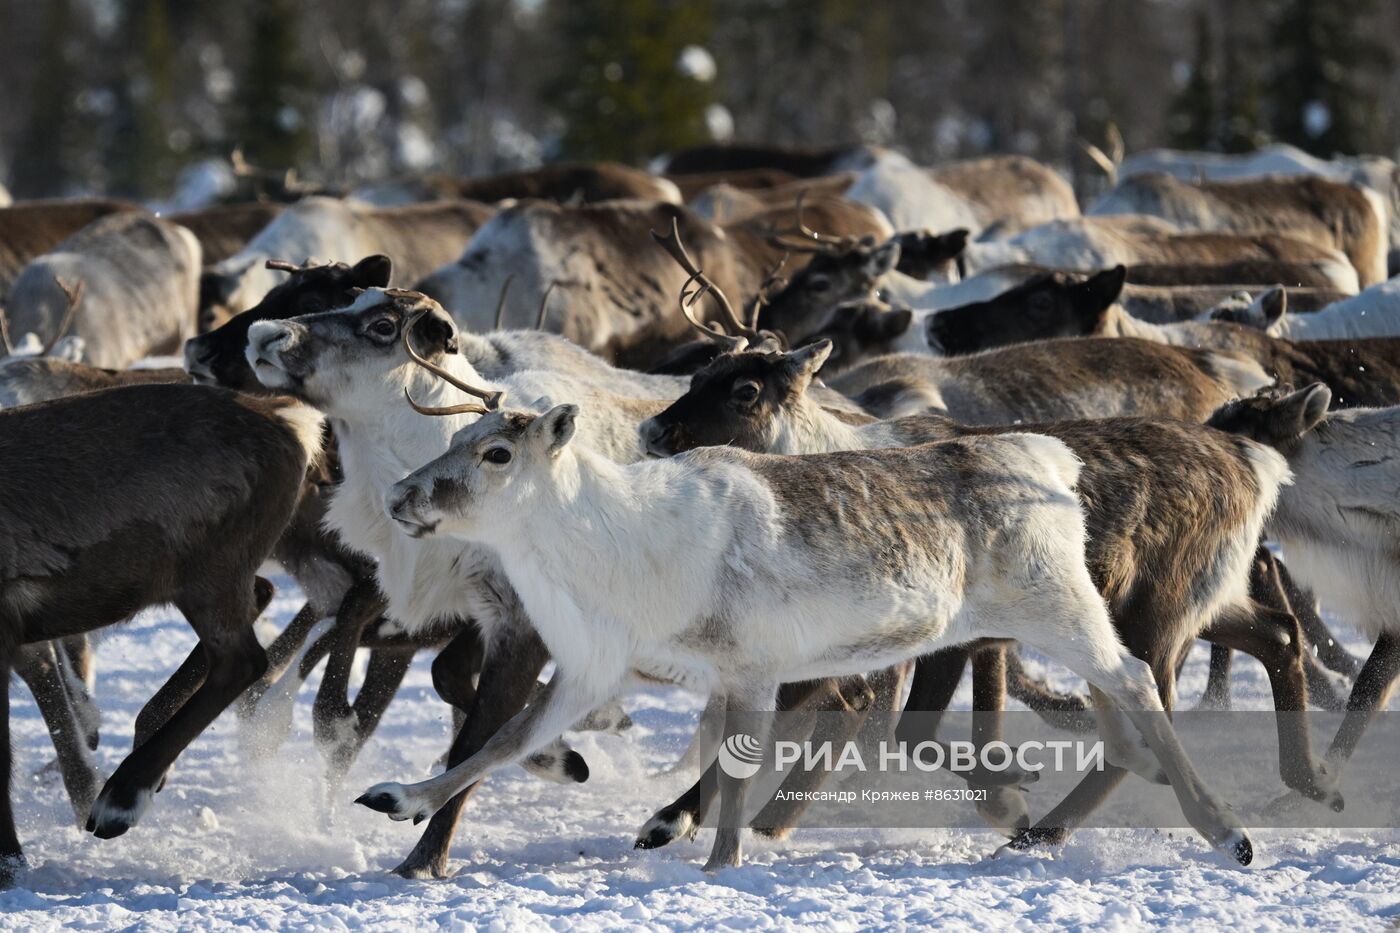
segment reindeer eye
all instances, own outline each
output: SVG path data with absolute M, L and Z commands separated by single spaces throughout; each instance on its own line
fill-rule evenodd
M 809 290 L 819 293 L 824 292 L 830 289 L 831 283 L 829 279 L 823 276 L 814 276 L 809 280 L 808 285 Z
M 300 313 L 308 314 L 315 313 L 325 310 L 326 302 L 324 298 L 318 294 L 308 294 L 301 299 L 298 309 Z
M 756 401 L 761 391 L 761 385 L 755 380 L 750 379 L 736 383 L 732 390 L 732 398 L 735 402 L 746 405 L 750 405 Z
M 511 451 L 504 447 L 497 447 L 487 450 L 483 456 L 483 459 L 494 464 L 501 465 L 507 464 L 511 461 L 512 457 Z
M 397 326 L 396 322 L 388 318 L 381 318 L 370 325 L 369 331 L 377 336 L 381 337 L 392 338 L 397 333 Z

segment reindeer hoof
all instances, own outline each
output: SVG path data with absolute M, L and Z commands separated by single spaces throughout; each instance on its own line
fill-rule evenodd
M 391 782 L 386 782 L 374 786 L 356 799 L 355 803 L 385 814 L 395 821 L 412 819 L 415 825 L 432 814 L 425 806 L 417 805 L 412 801 L 403 785 Z
M 1238 830 L 1229 836 L 1218 848 L 1223 852 L 1227 854 L 1241 866 L 1247 866 L 1251 864 L 1254 854 L 1252 843 L 1247 834 L 1242 830 Z
M 583 783 L 588 780 L 590 773 L 586 760 L 578 752 L 571 750 L 564 756 L 563 765 L 563 770 L 566 776 L 576 783 Z
M 691 811 L 682 810 L 670 816 L 665 815 L 666 811 L 659 812 L 646 823 L 640 832 L 634 844 L 634 849 L 653 849 L 660 848 L 682 837 L 691 838 L 699 828 Z
M 114 785 L 109 782 L 92 805 L 85 828 L 99 838 L 106 839 L 119 837 L 138 823 L 141 816 L 151 803 L 153 792 L 150 788 L 141 788 L 128 792 L 120 785 Z M 130 797 L 123 803 L 115 802 L 117 797 Z
M 787 839 L 793 834 L 793 828 L 789 826 L 777 826 L 765 827 L 755 826 L 751 829 L 755 834 L 764 838 L 775 841 L 782 841 Z
M 435 860 L 428 862 L 420 862 L 411 857 L 392 870 L 393 874 L 409 880 L 445 880 L 452 877 L 456 873 L 448 867 L 446 863 Z
M 16 882 L 28 871 L 28 864 L 24 854 L 17 854 L 0 857 L 0 890 L 7 890 L 15 886 Z
M 1062 828 L 1050 827 L 1030 827 L 1017 830 L 1008 842 L 997 851 L 1028 851 L 1039 846 L 1051 846 L 1063 843 L 1066 837 L 1066 833 Z

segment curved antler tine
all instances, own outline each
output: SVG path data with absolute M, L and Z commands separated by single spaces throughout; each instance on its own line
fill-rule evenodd
M 78 279 L 77 286 L 71 286 L 61 278 L 55 276 L 55 282 L 64 293 L 67 301 L 67 307 L 63 317 L 50 340 L 45 344 L 41 355 L 47 356 L 67 333 L 71 327 L 79 305 L 85 292 L 85 282 Z
M 549 306 L 548 304 L 550 296 L 558 284 L 558 281 L 551 281 L 547 287 L 541 299 L 539 310 L 537 318 L 536 329 L 542 331 L 548 316 Z
M 422 367 L 460 390 L 483 400 L 490 411 L 499 408 L 505 397 L 505 391 L 484 390 L 473 386 L 459 379 L 451 373 L 418 354 L 411 345 L 410 335 L 413 328 L 420 319 L 427 314 L 426 309 L 411 317 L 403 326 L 401 338 L 404 348 L 412 360 Z M 433 412 L 441 414 L 449 413 L 444 409 Z
M 294 273 L 302 270 L 308 267 L 302 266 L 298 266 L 291 262 L 283 260 L 269 259 L 265 263 L 265 268 L 269 270 L 278 271 L 283 271 L 289 273 Z
M 501 330 L 502 317 L 506 302 L 507 297 L 511 286 L 515 278 L 515 274 L 512 273 L 507 276 L 502 285 L 499 295 L 494 318 L 494 330 Z
M 414 400 L 406 386 L 404 392 L 406 400 L 413 409 L 421 415 L 430 416 L 444 416 L 464 413 L 487 414 L 493 409 L 474 403 L 463 403 L 451 406 L 439 407 L 421 405 Z
M 699 269 L 685 249 L 680 239 L 677 219 L 673 216 L 670 233 L 664 236 L 652 230 L 651 235 L 689 276 L 681 291 L 681 306 L 689 321 L 713 337 L 715 333 L 709 328 L 699 323 L 688 305 L 693 305 L 706 293 L 712 294 L 724 318 L 724 323 L 738 333 L 754 337 L 735 311 L 729 300 L 722 290 Z M 699 286 L 691 292 L 686 292 L 692 283 Z
M 761 308 L 769 303 L 772 293 L 786 284 L 786 280 L 779 278 L 779 274 L 791 256 L 791 250 L 785 250 L 775 265 L 767 272 L 749 309 L 749 329 L 758 334 L 758 324 Z
M 806 226 L 803 216 L 804 202 L 809 189 L 804 186 L 798 193 L 795 200 L 795 224 L 798 232 L 805 237 L 818 242 L 822 241 L 822 236 Z

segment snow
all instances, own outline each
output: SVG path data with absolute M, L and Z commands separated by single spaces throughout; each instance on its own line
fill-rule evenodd
M 457 875 L 448 881 L 404 881 L 388 873 L 420 831 L 349 804 L 357 792 L 376 781 L 425 775 L 447 745 L 450 716 L 431 688 L 427 655 L 422 655 L 348 780 L 327 807 L 310 730 L 311 687 L 297 697 L 291 738 L 269 760 L 250 762 L 240 754 L 236 718 L 228 712 L 185 752 L 142 823 L 120 839 L 101 841 L 78 831 L 57 777 L 32 778 L 53 753 L 32 699 L 21 685 L 12 686 L 16 813 L 32 869 L 18 889 L 0 893 L 0 929 L 88 928 L 213 929 L 225 927 L 498 930 L 561 929 L 861 928 L 924 925 L 975 929 L 1170 926 L 1176 929 L 1394 928 L 1400 920 L 1400 831 L 1254 831 L 1257 859 L 1248 870 L 1226 865 L 1194 835 L 1117 830 L 1080 832 L 1059 854 L 988 859 L 1001 840 L 994 833 L 947 830 L 800 830 L 787 843 L 746 842 L 747 864 L 709 878 L 700 871 L 712 834 L 650 853 L 632 850 L 633 832 L 691 779 L 689 775 L 654 776 L 673 765 L 688 741 L 700 703 L 696 698 L 664 690 L 636 694 L 625 703 L 637 725 L 621 736 L 586 733 L 570 739 L 591 764 L 588 784 L 560 788 L 514 769 L 491 778 L 470 804 L 452 852 Z M 104 718 L 99 763 L 108 774 L 126 753 L 136 712 L 194 644 L 190 632 L 173 609 L 147 612 L 99 642 L 99 699 Z M 1237 708 L 1267 708 L 1267 683 L 1257 662 L 1239 658 L 1234 691 Z M 1206 652 L 1196 650 L 1182 678 L 1182 696 L 1192 704 L 1204 685 Z M 284 625 L 300 605 L 294 585 L 278 577 L 279 594 L 267 614 Z M 971 698 L 966 682 L 956 699 L 964 709 Z M 1050 806 L 1030 792 L 1035 813 Z

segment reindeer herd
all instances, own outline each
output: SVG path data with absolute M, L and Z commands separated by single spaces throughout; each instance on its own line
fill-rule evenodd
M 668 684 L 709 699 L 688 753 L 697 783 L 646 820 L 635 845 L 651 849 L 694 834 L 720 801 L 710 870 L 741 863 L 740 824 L 781 839 L 802 813 L 745 799 L 749 784 L 714 766 L 719 739 L 765 710 L 827 709 L 855 736 L 872 710 L 943 711 L 971 660 L 974 704 L 992 736 L 1007 695 L 1101 735 L 1109 763 L 1046 813 L 1033 813 L 1019 786 L 991 785 L 977 811 L 1018 850 L 1061 844 L 1130 773 L 1173 789 L 1186 819 L 1210 845 L 1244 865 L 1254 857 L 1249 831 L 1196 771 L 1171 726 L 1179 667 L 1198 638 L 1212 645 L 1205 705 L 1229 706 L 1232 651 L 1262 662 L 1279 712 L 1346 710 L 1341 730 L 1318 756 L 1304 716 L 1277 716 L 1279 780 L 1306 802 L 1342 810 L 1341 771 L 1400 672 L 1400 277 L 1400 170 L 1380 159 L 1319 161 L 1285 150 L 1232 158 L 1165 152 L 1097 157 L 1117 183 L 1085 212 L 1054 170 L 1020 157 L 991 157 L 929 169 L 867 146 L 807 152 L 731 145 L 674 154 L 663 175 L 585 163 L 484 178 L 407 177 L 355 192 L 278 190 L 279 197 L 162 218 L 118 201 L 23 202 L 0 210 L 0 667 L 20 674 L 45 720 L 78 823 L 102 839 L 125 834 L 150 806 L 181 751 L 230 705 L 238 710 L 247 755 L 270 755 L 287 735 L 300 684 L 323 662 L 312 726 L 335 795 L 420 650 L 433 651 L 432 685 L 453 710 L 455 737 L 435 778 L 372 786 L 357 802 L 427 828 L 395 871 L 406 877 L 446 877 L 453 832 L 483 777 L 510 763 L 557 783 L 585 782 L 590 770 L 564 733 L 629 728 L 619 700 L 636 684 Z M 97 769 L 99 629 L 168 602 L 186 617 L 199 643 L 137 716 L 132 752 L 104 783 Z M 270 560 L 297 581 L 306 603 L 276 639 L 261 644 L 254 626 L 275 591 L 258 572 Z M 7 737 L 0 800 L 0 883 L 13 885 L 25 865 L 10 803 Z M 1055 693 L 1020 665 L 1023 644 L 1083 678 L 1088 695 Z M 1375 642 L 1364 664 L 1338 645 L 1319 617 L 1322 606 Z M 362 688 L 350 698 L 355 654 L 370 651 Z M 899 737 L 927 741 L 907 720 Z

